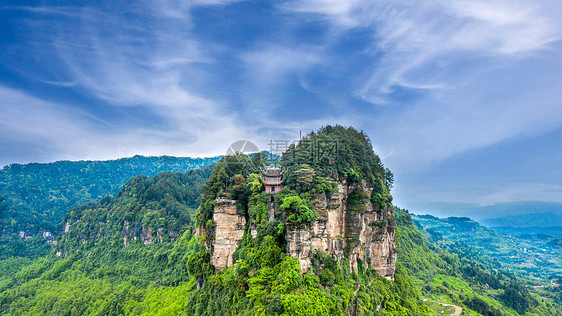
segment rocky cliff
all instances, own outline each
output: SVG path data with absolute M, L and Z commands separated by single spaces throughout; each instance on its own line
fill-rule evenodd
M 288 254 L 299 259 L 301 266 L 301 272 L 305 273 L 309 269 L 312 255 L 318 251 L 323 251 L 341 260 L 347 255 L 351 269 L 357 271 L 360 264 L 376 270 L 378 275 L 393 280 L 396 260 L 396 244 L 395 239 L 396 223 L 394 219 L 392 205 L 388 202 L 384 208 L 374 205 L 368 199 L 361 207 L 350 208 L 347 203 L 350 192 L 354 190 L 362 190 L 370 195 L 371 189 L 367 187 L 365 183 L 352 184 L 345 181 L 338 185 L 338 192 L 327 198 L 323 195 L 316 197 L 315 206 L 320 219 L 307 225 L 299 225 L 287 223 L 286 237 Z
M 240 214 L 237 209 L 237 201 L 225 198 L 217 198 L 215 202 L 213 217 L 213 226 L 212 231 L 209 237 L 212 239 L 210 246 L 211 255 L 210 259 L 210 263 L 219 271 L 227 267 L 233 266 L 233 254 L 236 249 L 244 234 L 246 223 L 245 217 Z
M 308 224 L 286 222 L 285 238 L 287 242 L 286 250 L 289 255 L 299 259 L 302 273 L 306 273 L 311 265 L 311 258 L 317 251 L 323 251 L 335 257 L 340 261 L 347 257 L 351 269 L 357 271 L 361 265 L 375 269 L 379 276 L 394 279 L 396 256 L 396 245 L 395 238 L 396 224 L 393 214 L 393 206 L 388 202 L 384 208 L 372 203 L 367 198 L 362 205 L 350 206 L 348 200 L 350 193 L 355 190 L 363 191 L 365 196 L 370 196 L 371 190 L 365 182 L 357 183 L 350 183 L 343 181 L 338 186 L 337 192 L 328 197 L 324 195 L 319 195 L 313 198 L 314 209 L 320 214 L 318 220 Z M 237 209 L 235 200 L 221 198 L 216 200 L 213 215 L 213 226 L 207 234 L 209 239 L 209 246 L 211 253 L 211 264 L 218 270 L 233 266 L 233 254 L 242 239 L 247 226 L 247 220 Z

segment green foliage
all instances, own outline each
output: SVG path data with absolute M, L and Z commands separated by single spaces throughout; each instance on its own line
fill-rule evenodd
M 312 185 L 315 178 L 315 171 L 309 165 L 305 164 L 301 164 L 298 169 L 295 170 L 296 181 L 300 189 L 300 191 L 308 191 L 310 190 Z
M 254 223 L 259 223 L 263 220 L 267 220 L 268 218 L 270 194 L 266 192 L 263 192 L 254 194 L 252 199 L 250 200 L 248 210 L 249 217 Z
M 333 179 L 317 176 L 315 180 L 315 187 L 313 191 L 320 194 L 322 193 L 329 197 L 337 190 L 337 183 Z
M 0 310 L 10 314 L 29 313 L 38 314 L 50 312 L 73 315 L 90 314 L 184 314 L 211 315 L 219 314 L 324 315 L 342 315 L 356 310 L 358 315 L 369 314 L 381 305 L 380 313 L 423 315 L 426 311 L 419 298 L 419 294 L 399 271 L 396 282 L 375 278 L 372 270 L 362 268 L 359 276 L 351 272 L 347 261 L 338 262 L 332 257 L 320 253 L 315 256 L 313 267 L 307 274 L 301 275 L 299 260 L 285 255 L 284 224 L 278 221 L 268 221 L 264 218 L 269 195 L 252 190 L 252 175 L 243 175 L 244 179 L 232 179 L 232 184 L 244 186 L 248 193 L 248 217 L 254 221 L 257 237 L 252 239 L 248 230 L 235 256 L 236 265 L 215 274 L 209 263 L 209 251 L 197 237 L 191 235 L 190 200 L 186 194 L 189 179 L 180 174 L 166 173 L 153 178 L 139 177 L 131 179 L 116 197 L 73 209 L 66 217 L 72 228 L 57 245 L 64 256 L 58 257 L 52 255 L 38 259 L 17 272 L 9 269 L 0 289 Z M 301 217 L 303 222 L 312 217 L 308 195 L 298 196 L 288 190 L 279 195 L 285 210 Z M 177 237 L 146 245 L 139 240 L 134 241 L 135 229 L 147 233 L 146 225 L 167 234 L 173 229 L 179 229 Z M 124 245 L 123 236 L 130 236 L 128 246 Z
M 208 249 L 202 244 L 197 242 L 193 242 L 191 252 L 193 253 L 187 260 L 187 269 L 190 275 L 195 277 L 198 284 L 202 284 L 206 278 L 213 274 L 214 268 L 210 264 L 210 253 Z
M 297 195 L 284 196 L 281 203 L 280 208 L 287 216 L 287 222 L 297 222 L 300 224 L 305 223 L 309 223 L 317 220 L 318 216 L 317 212 L 311 207 L 306 199 L 304 199 Z
M 44 239 L 42 245 L 37 244 L 43 239 L 41 233 L 45 231 L 55 234 L 62 230 L 62 220 L 68 210 L 88 202 L 98 201 L 109 195 L 115 195 L 131 177 L 143 174 L 153 176 L 164 171 L 183 171 L 206 166 L 215 162 L 219 158 L 181 158 L 165 156 L 159 157 L 151 157 L 133 156 L 135 157 L 106 161 L 62 161 L 45 164 L 34 163 L 22 165 L 14 164 L 4 167 L 0 172 L 0 229 L 3 233 L 0 239 L 0 258 L 11 256 L 28 256 L 32 254 L 43 255 L 48 247 Z M 207 179 L 212 169 L 207 168 L 193 171 L 200 174 L 200 179 Z M 16 241 L 19 232 L 23 232 L 28 236 L 37 236 L 37 239 Z M 192 201 L 197 201 L 201 194 L 199 185 L 198 189 L 190 192 Z M 195 202 L 192 207 L 199 203 Z
M 506 305 L 514 309 L 519 313 L 522 314 L 529 310 L 533 307 L 537 305 L 536 299 L 532 298 L 528 290 L 523 286 L 519 284 L 511 282 L 502 295 L 498 298 Z
M 494 261 L 467 245 L 457 241 L 444 244 L 442 238 L 440 244 L 441 248 L 429 242 L 419 230 L 408 212 L 399 208 L 395 208 L 395 216 L 398 226 L 397 237 L 399 257 L 397 261 L 407 269 L 413 282 L 425 291 L 428 296 L 436 299 L 450 301 L 458 305 L 464 305 L 468 308 L 484 315 L 503 315 L 505 311 L 510 315 L 522 314 L 532 312 L 542 315 L 557 315 L 550 312 L 546 305 L 540 306 L 518 279 L 509 273 L 499 270 Z M 454 221 L 472 225 L 470 220 L 456 217 Z
M 339 262 L 333 257 L 321 252 L 314 254 L 310 271 L 302 276 L 298 259 L 285 255 L 284 226 L 281 222 L 262 220 L 256 223 L 257 237 L 252 239 L 248 231 L 235 255 L 236 265 L 215 274 L 209 263 L 209 250 L 187 229 L 173 241 L 145 245 L 139 242 L 123 247 L 121 235 L 112 235 L 97 217 L 85 217 L 86 209 L 94 209 L 103 219 L 118 218 L 120 213 L 127 214 L 127 206 L 137 210 L 138 216 L 129 218 L 131 227 L 135 223 L 153 225 L 161 219 L 175 216 L 161 216 L 160 212 L 172 201 L 185 205 L 181 187 L 182 177 L 175 179 L 175 174 L 164 174 L 153 179 L 133 178 L 116 198 L 73 210 L 75 218 L 91 223 L 74 227 L 73 232 L 91 226 L 93 230 L 107 236 L 97 240 L 97 244 L 80 244 L 83 231 L 76 235 L 78 248 L 66 248 L 70 254 L 65 258 L 49 256 L 38 259 L 33 262 L 0 261 L 0 271 L 6 271 L 0 280 L 0 309 L 7 313 L 19 314 L 23 311 L 35 314 L 50 312 L 74 315 L 89 314 L 188 314 L 205 315 L 228 314 L 287 315 L 338 315 L 351 314 L 364 315 L 376 313 L 383 315 L 428 315 L 429 311 L 420 298 L 420 290 L 430 285 L 429 296 L 436 298 L 446 298 L 454 303 L 487 315 L 495 315 L 495 311 L 511 311 L 510 307 L 490 299 L 484 290 L 483 283 L 490 283 L 497 278 L 486 268 L 456 254 L 451 254 L 428 243 L 407 212 L 397 209 L 399 258 L 394 281 L 376 277 L 376 273 L 365 266 L 356 274 L 349 270 L 349 263 L 345 258 Z M 265 213 L 255 205 L 267 203 L 268 195 L 257 193 L 251 195 L 248 216 L 259 220 Z M 288 193 L 283 199 L 291 208 L 306 205 L 306 198 Z M 512 293 L 499 286 L 500 297 L 507 299 Z M 158 183 L 167 183 L 164 193 L 157 190 Z M 525 297 L 519 287 L 516 298 Z M 9 268 L 8 264 L 19 264 L 19 268 Z M 252 183 L 246 176 L 244 183 Z
M 439 218 L 428 215 L 416 215 L 415 217 L 421 228 L 427 230 L 435 242 L 445 246 L 456 241 L 470 246 L 471 252 L 465 246 L 461 249 L 468 251 L 467 255 L 474 256 L 485 255 L 491 260 L 486 260 L 492 268 L 508 267 L 511 273 L 524 279 L 545 279 L 557 272 L 562 264 L 562 256 L 560 256 L 560 247 L 555 238 L 543 235 L 515 235 L 499 234 L 493 230 L 489 229 L 466 217 L 459 217 Z
M 151 178 L 144 176 L 137 176 L 128 181 L 114 199 L 105 199 L 98 203 L 84 205 L 71 210 L 63 220 L 71 229 L 59 241 L 56 248 L 63 252 L 81 251 L 100 245 L 108 247 L 123 247 L 127 244 L 140 244 L 144 241 L 157 243 L 172 240 L 180 236 L 185 231 L 192 229 L 191 215 L 198 202 L 197 193 L 201 191 L 204 173 L 195 170 L 185 173 L 179 173 L 165 172 Z
M 463 302 L 466 306 L 472 310 L 477 312 L 485 316 L 501 316 L 502 314 L 500 311 L 492 307 L 485 301 L 475 296 L 475 297 L 465 299 Z
M 199 225 L 211 219 L 214 207 L 214 202 L 217 197 L 226 197 L 236 199 L 241 207 L 245 207 L 249 204 L 249 200 L 252 195 L 257 193 L 261 190 L 262 186 L 259 179 L 265 160 L 262 153 L 258 153 L 251 158 L 243 154 L 230 156 L 225 156 L 216 163 L 210 176 L 203 187 L 203 193 L 201 199 L 201 205 L 198 211 L 196 223 Z M 241 211 L 248 211 L 244 209 Z
M 56 230 L 67 210 L 84 203 L 99 200 L 106 196 L 116 194 L 129 178 L 142 174 L 153 176 L 164 171 L 185 171 L 191 169 L 204 167 L 215 162 L 219 158 L 181 158 L 165 156 L 159 157 L 152 157 L 134 156 L 136 157 L 105 161 L 62 161 L 46 164 L 33 163 L 24 165 L 14 164 L 4 167 L 0 172 L 0 185 L 5 201 L 0 204 L 7 204 L 6 216 L 0 217 L 0 223 L 3 229 L 9 229 L 13 231 L 26 230 L 37 232 L 41 230 Z M 10 223 L 11 219 L 16 221 L 15 227 Z
M 384 185 L 391 189 L 393 178 L 392 173 L 382 165 L 380 158 L 374 153 L 370 139 L 363 131 L 358 131 L 351 127 L 347 128 L 337 125 L 335 126 L 325 126 L 316 132 L 312 132 L 299 141 L 298 145 L 291 145 L 281 158 L 280 163 L 285 170 L 284 178 L 286 185 L 299 192 L 309 187 L 303 185 L 296 180 L 303 174 L 303 169 L 311 168 L 316 175 L 337 179 L 347 179 L 353 182 L 364 180 L 372 186 L 381 179 Z M 305 183 L 309 183 L 310 177 L 307 177 Z M 310 175 L 310 170 L 304 174 Z M 314 188 L 313 184 L 310 188 Z
M 363 177 L 363 176 L 360 172 L 356 170 L 352 167 L 345 171 L 344 172 L 345 177 L 347 177 L 350 181 L 355 182 L 359 182 Z
M 369 200 L 369 196 L 367 192 L 364 190 L 360 188 L 354 188 L 349 194 L 347 198 L 347 206 L 348 206 L 347 210 L 351 212 L 356 211 L 364 211 L 365 209 L 365 203 Z
M 392 197 L 390 194 L 390 187 L 384 184 L 382 179 L 380 179 L 375 182 L 373 186 L 373 190 L 371 193 L 371 201 L 374 205 L 378 205 L 381 209 L 385 207 L 387 202 L 388 201 L 392 201 Z
M 14 257 L 23 257 L 31 259 L 37 258 L 47 254 L 50 249 L 50 245 L 45 242 L 45 239 L 41 235 L 37 235 L 29 239 L 25 239 L 21 238 L 17 235 L 13 234 L 14 235 L 8 236 L 0 237 L 0 260 L 9 258 Z

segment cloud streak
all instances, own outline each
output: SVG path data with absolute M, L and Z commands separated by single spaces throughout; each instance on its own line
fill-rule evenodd
M 149 29 L 132 26 L 121 17 L 92 8 L 74 8 L 76 14 L 64 13 L 72 17 L 71 21 L 52 25 L 56 30 L 51 37 L 43 40 L 49 42 L 49 46 L 43 45 L 34 51 L 35 55 L 51 62 L 41 64 L 47 73 L 57 73 L 61 81 L 53 81 L 34 76 L 36 81 L 49 85 L 72 88 L 81 95 L 86 104 L 49 100 L 4 86 L 0 88 L 0 98 L 7 101 L 2 103 L 3 115 L 2 132 L 9 137 L 3 139 L 4 147 L 30 142 L 35 148 L 28 151 L 32 161 L 48 161 L 62 159 L 107 159 L 137 154 L 154 155 L 200 156 L 221 154 L 232 141 L 241 138 L 250 138 L 252 133 L 223 106 L 201 82 Z M 195 39 L 186 38 L 176 42 L 176 48 L 192 63 L 200 64 L 210 62 L 213 58 Z M 22 162 L 18 157 L 3 156 L 1 163 Z M 167 35 L 174 39 L 181 38 L 179 27 L 173 32 L 169 29 Z M 35 11 L 41 14 L 56 14 L 61 10 L 41 9 Z M 219 5 L 219 1 L 204 2 L 200 5 Z M 100 104 L 94 107 L 87 105 L 93 101 Z M 41 29 L 31 28 L 41 36 Z M 137 113 L 146 113 L 140 118 Z
M 360 28 L 372 29 L 372 53 L 374 59 L 392 44 L 410 24 L 417 23 L 411 33 L 377 68 L 372 74 L 354 93 L 354 97 L 378 107 L 392 105 L 404 109 L 400 111 L 388 110 L 375 110 L 382 114 L 374 121 L 389 120 L 396 122 L 392 126 L 384 125 L 384 129 L 371 130 L 382 139 L 388 152 L 394 152 L 396 157 L 388 157 L 395 166 L 401 168 L 426 166 L 467 150 L 491 145 L 513 137 L 547 132 L 561 126 L 560 95 L 555 73 L 562 69 L 549 70 L 546 77 L 540 65 L 556 60 L 555 54 L 548 51 L 558 51 L 561 27 L 558 17 L 560 6 L 553 2 L 509 1 L 397 1 L 390 4 L 368 1 L 353 1 L 342 3 L 338 1 L 315 0 L 290 3 L 283 8 L 295 12 L 314 15 L 345 31 Z M 398 89 L 416 94 L 419 98 L 404 104 L 395 95 Z M 497 81 L 510 85 L 527 85 L 525 90 L 510 89 L 508 95 Z M 525 78 L 514 80 L 509 76 L 523 72 L 537 80 Z M 411 163 L 411 155 L 416 155 L 418 161 Z M 546 53 L 537 58 L 539 52 Z

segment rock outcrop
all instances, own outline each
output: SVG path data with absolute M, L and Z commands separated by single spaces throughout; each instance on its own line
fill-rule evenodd
M 365 192 L 365 196 L 370 196 L 371 190 L 365 183 L 348 183 L 344 180 L 338 187 L 337 193 L 329 197 L 319 195 L 313 199 L 314 206 L 319 215 L 318 220 L 308 224 L 302 224 L 287 222 L 286 227 L 287 254 L 300 260 L 302 274 L 306 273 L 311 265 L 311 259 L 316 252 L 323 251 L 335 257 L 340 261 L 347 257 L 351 269 L 357 272 L 360 266 L 369 267 L 376 270 L 378 275 L 393 280 L 394 276 L 396 257 L 396 247 L 395 236 L 396 226 L 392 206 L 389 202 L 382 208 L 378 205 L 373 205 L 367 197 L 363 205 L 351 208 L 347 203 L 350 193 L 354 190 L 361 190 Z M 234 265 L 233 254 L 242 239 L 247 226 L 246 218 L 237 211 L 237 201 L 225 198 L 220 198 L 215 201 L 213 217 L 213 227 L 207 232 L 211 256 L 211 263 L 218 271 Z M 255 239 L 255 230 L 249 222 L 251 237 Z
M 240 215 L 237 209 L 237 201 L 225 198 L 217 198 L 215 202 L 213 217 L 213 225 L 211 237 L 212 239 L 210 253 L 211 251 L 210 263 L 219 271 L 226 267 L 230 267 L 234 265 L 233 254 L 243 237 L 246 224 L 246 220 L 244 216 Z
M 328 198 L 319 195 L 314 201 L 319 217 L 318 221 L 305 225 L 298 225 L 287 223 L 286 237 L 288 254 L 299 259 L 302 273 L 308 271 L 311 263 L 310 259 L 315 252 L 323 251 L 341 260 L 347 253 L 351 270 L 357 271 L 360 264 L 376 270 L 378 275 L 390 279 L 394 278 L 396 255 L 396 249 L 395 235 L 396 225 L 393 215 L 393 207 L 389 202 L 383 209 L 367 200 L 358 210 L 350 210 L 346 202 L 350 192 L 355 189 L 365 190 L 370 196 L 371 189 L 365 188 L 365 183 L 359 184 L 349 184 L 344 181 L 338 188 L 338 193 Z

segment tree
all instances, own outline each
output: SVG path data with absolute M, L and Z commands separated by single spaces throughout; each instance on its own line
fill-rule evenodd
M 315 171 L 310 166 L 306 164 L 302 164 L 299 168 L 295 173 L 297 178 L 297 182 L 300 186 L 302 191 L 306 191 L 310 189 L 314 180 L 315 175 Z
M 318 218 L 318 214 L 312 209 L 308 206 L 307 201 L 296 195 L 292 195 L 283 198 L 283 202 L 279 208 L 288 214 L 287 221 L 294 221 L 300 223 L 309 223 L 316 220 Z

